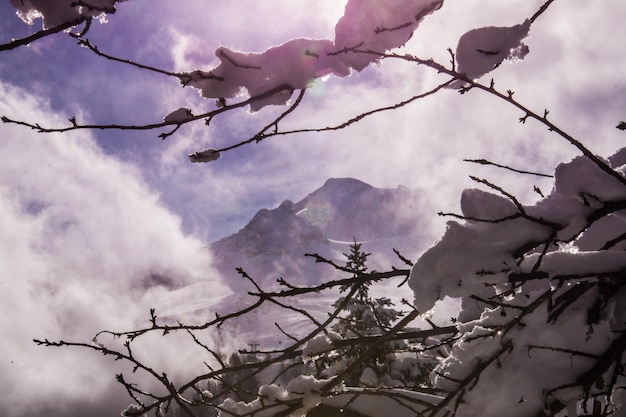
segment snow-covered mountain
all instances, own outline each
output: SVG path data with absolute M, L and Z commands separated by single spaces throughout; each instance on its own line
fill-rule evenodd
M 324 185 L 296 203 L 286 199 L 277 208 L 260 210 L 243 229 L 212 244 L 211 249 L 216 260 L 216 265 L 225 276 L 234 275 L 235 268 L 240 267 L 261 284 L 271 285 L 279 276 L 294 284 L 318 283 L 327 279 L 326 273 L 333 275 L 334 271 L 315 264 L 312 258 L 303 257 L 305 253 L 315 253 L 343 264 L 345 253 L 354 239 L 363 244 L 363 249 L 371 253 L 372 269 L 389 268 L 393 251 L 395 247 L 412 258 L 419 242 L 417 234 L 419 222 L 412 207 L 417 201 L 416 193 L 403 186 L 393 189 L 376 188 L 353 178 L 333 179 L 326 180 Z M 233 289 L 242 289 L 234 276 L 232 284 Z M 249 283 L 240 281 L 244 286 Z

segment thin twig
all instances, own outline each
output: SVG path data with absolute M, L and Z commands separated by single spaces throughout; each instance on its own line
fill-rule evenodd
M 79 18 L 66 22 L 50 28 L 39 31 L 27 37 L 18 39 L 14 39 L 10 42 L 4 44 L 0 44 L 0 51 L 12 50 L 18 47 L 28 45 L 33 42 L 47 36 L 64 31 L 65 30 L 71 28 L 89 20 L 88 18 L 84 17 L 79 17 Z
M 469 162 L 484 165 L 490 165 L 509 170 L 518 173 L 539 176 L 549 178 L 555 177 L 552 175 L 523 170 L 513 168 L 503 165 L 491 162 L 485 159 L 463 159 L 464 162 Z
M 212 79 L 218 81 L 224 81 L 224 78 L 219 76 L 214 75 L 210 72 L 206 73 L 198 71 L 193 73 L 175 72 L 165 70 L 151 66 L 135 62 L 129 59 L 119 58 L 101 51 L 98 47 L 94 45 L 87 39 L 77 34 L 69 34 L 77 39 L 79 45 L 86 47 L 97 55 L 113 61 L 133 66 L 137 68 L 173 77 L 178 78 L 183 86 L 185 86 L 194 78 Z

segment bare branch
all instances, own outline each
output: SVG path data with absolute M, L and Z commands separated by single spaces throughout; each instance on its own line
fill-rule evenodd
M 90 19 L 85 17 L 79 17 L 77 19 L 60 24 L 51 28 L 45 29 L 37 32 L 27 37 L 19 39 L 14 39 L 10 42 L 4 44 L 0 44 L 0 51 L 11 50 L 21 46 L 29 45 L 31 43 L 35 41 L 50 35 L 61 32 L 65 30 L 73 27 L 79 25 L 84 22 L 89 22 Z
M 224 152 L 255 142 L 257 143 L 261 141 L 270 136 L 272 136 L 278 132 L 278 126 L 279 122 L 296 109 L 300 104 L 304 96 L 306 90 L 302 89 L 296 100 L 294 102 L 290 107 L 273 121 L 260 130 L 260 131 L 249 139 L 245 141 L 240 142 L 233 145 L 229 146 L 216 150 L 218 152 Z M 266 132 L 273 127 L 274 131 L 270 134 L 266 133 Z
M 60 128 L 49 128 L 43 127 L 37 123 L 36 124 L 11 119 L 5 116 L 1 116 L 0 120 L 5 123 L 10 123 L 25 126 L 42 133 L 64 132 L 81 129 L 102 130 L 149 130 L 161 128 L 169 126 L 175 126 L 176 130 L 180 125 L 186 124 L 201 119 L 207 119 L 234 109 L 245 107 L 254 102 L 260 100 L 267 98 L 283 91 L 294 90 L 290 85 L 281 85 L 266 92 L 234 104 L 224 106 L 212 111 L 197 115 L 188 117 L 183 121 L 178 121 L 162 122 L 143 125 L 116 125 L 80 124 L 76 123 L 74 118 L 69 119 L 73 121 L 71 126 Z
M 173 77 L 178 78 L 183 86 L 185 86 L 193 79 L 212 79 L 218 81 L 223 81 L 224 77 L 215 76 L 210 72 L 206 73 L 199 71 L 189 73 L 173 72 L 161 69 L 151 66 L 139 63 L 126 59 L 119 58 L 103 52 L 89 41 L 89 40 L 82 37 L 83 34 L 69 34 L 77 39 L 79 45 L 89 49 L 96 54 L 109 60 L 133 66 L 137 68 Z
M 274 136 L 280 136 L 303 133 L 333 131 L 344 129 L 357 122 L 365 118 L 378 113 L 397 109 L 407 105 L 417 100 L 427 97 L 436 93 L 443 89 L 453 82 L 455 80 L 450 80 L 426 92 L 412 97 L 408 99 L 395 104 L 378 108 L 364 112 L 348 120 L 337 125 L 324 127 L 295 129 L 286 131 L 277 131 L 263 135 L 263 139 L 264 139 Z M 230 149 L 258 140 L 254 137 L 245 141 L 244 141 L 225 149 Z M 268 126 L 269 127 L 273 126 L 273 123 Z
M 551 175 L 523 170 L 513 168 L 503 165 L 491 162 L 485 159 L 463 159 L 463 161 L 468 162 L 484 165 L 490 165 L 509 170 L 517 173 L 526 174 L 544 177 L 549 178 L 553 178 L 553 175 Z
M 530 22 L 533 23 L 536 21 L 539 16 L 544 13 L 553 2 L 555 0 L 547 0 L 534 15 L 530 18 Z

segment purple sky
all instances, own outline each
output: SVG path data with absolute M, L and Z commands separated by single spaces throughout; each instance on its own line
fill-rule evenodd
M 433 216 L 432 230 L 424 231 L 434 239 L 442 233 L 445 223 L 434 214 L 438 211 L 456 211 L 461 190 L 473 186 L 467 175 L 485 176 L 528 202 L 535 198 L 533 184 L 549 191 L 551 183 L 461 162 L 463 158 L 482 158 L 532 171 L 552 172 L 555 165 L 576 155 L 575 149 L 537 123 L 517 124 L 520 112 L 477 90 L 461 96 L 448 90 L 393 112 L 376 115 L 342 131 L 278 137 L 229 152 L 213 164 L 189 164 L 187 154 L 209 147 L 222 147 L 248 138 L 283 108 L 268 108 L 252 115 L 243 110 L 218 118 L 207 128 L 201 121 L 184 127 L 163 142 L 157 136 L 160 131 L 79 131 L 63 135 L 42 135 L 20 126 L 0 124 L 0 148 L 4 159 L 0 172 L 0 305 L 3 309 L 0 372 L 10 377 L 0 379 L 0 408 L 9 409 L 7 416 L 35 416 L 57 408 L 57 415 L 76 415 L 77 407 L 88 407 L 121 392 L 109 387 L 114 375 L 104 362 L 72 352 L 57 352 L 32 346 L 32 337 L 79 338 L 105 327 L 122 328 L 140 320 L 163 290 L 143 294 L 140 281 L 148 272 L 167 273 L 184 284 L 213 279 L 206 243 L 238 231 L 260 208 L 277 206 L 283 199 L 299 200 L 331 177 L 355 177 L 378 187 L 412 186 L 423 191 L 419 216 Z M 505 62 L 491 74 L 500 90 L 514 89 L 516 98 L 538 112 L 548 107 L 551 119 L 603 157 L 611 155 L 625 140 L 615 125 L 626 118 L 625 56 L 623 52 L 625 1 L 556 0 L 530 29 L 529 53 L 522 62 Z M 256 53 L 296 37 L 333 38 L 335 22 L 343 13 L 343 3 L 333 0 L 207 2 L 189 0 L 182 9 L 179 2 L 160 0 L 128 0 L 103 24 L 94 23 L 87 37 L 104 52 L 173 71 L 214 68 L 218 63 L 213 51 L 220 46 Z M 106 60 L 79 46 L 69 37 L 59 33 L 16 50 L 0 52 L 0 115 L 49 126 L 64 126 L 72 115 L 82 122 L 130 124 L 158 122 L 171 111 L 185 105 L 198 114 L 213 107 L 213 100 L 203 100 L 195 89 L 181 87 L 177 80 Z M 300 109 L 292 114 L 284 127 L 322 127 L 335 124 L 375 107 L 392 104 L 434 87 L 444 79 L 432 70 L 397 61 L 387 61 L 344 79 L 332 77 L 312 87 Z M 446 0 L 444 7 L 425 20 L 402 51 L 448 63 L 447 47 L 454 48 L 462 33 L 483 26 L 510 26 L 524 22 L 544 2 L 539 0 Z M 16 16 L 10 3 L 0 2 L 0 44 L 32 33 L 41 27 L 40 21 L 29 27 Z

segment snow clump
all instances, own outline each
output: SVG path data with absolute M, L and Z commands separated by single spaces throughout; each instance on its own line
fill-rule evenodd
M 256 417 L 272 417 L 282 412 L 286 412 L 289 405 L 298 407 L 286 415 L 293 417 L 305 417 L 308 411 L 315 407 L 320 403 L 322 398 L 321 393 L 322 389 L 331 381 L 327 379 L 318 379 L 312 376 L 300 375 L 289 382 L 285 388 L 275 384 L 260 386 L 258 393 L 258 398 L 248 403 L 242 401 L 238 402 L 231 399 L 226 399 L 220 407 L 220 417 L 225 417 L 247 415 L 253 415 Z
M 214 161 L 220 158 L 222 154 L 218 150 L 214 149 L 206 149 L 201 151 L 189 155 L 190 161 L 194 163 L 204 163 Z
M 514 60 L 521 60 L 528 54 L 529 48 L 522 41 L 529 36 L 531 21 L 527 19 L 524 23 L 510 27 L 485 27 L 472 30 L 464 34 L 459 40 L 456 52 L 456 58 L 458 65 L 457 71 L 473 80 L 481 77 L 499 66 L 505 59 Z
M 89 0 L 89 5 L 82 5 L 78 2 L 74 0 L 8 0 L 16 8 L 18 16 L 27 24 L 32 25 L 35 19 L 39 18 L 43 18 L 43 29 L 47 29 L 82 18 L 91 18 L 96 17 L 103 21 L 105 15 L 115 13 L 115 4 L 127 0 Z
M 342 339 L 341 335 L 333 331 L 330 331 L 325 334 L 321 334 L 316 336 L 312 339 L 306 343 L 303 349 L 303 357 L 306 359 L 313 359 L 319 355 L 327 352 L 333 349 L 333 341 L 340 340 Z
M 575 245 L 580 249 L 575 254 L 564 252 L 551 252 L 542 257 L 542 265 L 534 270 L 549 276 L 572 273 L 574 267 L 586 265 L 581 271 L 609 272 L 617 270 L 626 264 L 621 246 L 618 251 L 590 252 L 588 241 L 598 235 L 606 236 L 607 227 L 624 228 L 624 219 L 617 216 L 608 217 L 606 223 L 598 222 L 586 229 L 588 220 L 601 206 L 626 199 L 626 187 L 601 169 L 592 161 L 582 156 L 558 166 L 555 173 L 555 184 L 551 194 L 534 205 L 521 207 L 528 217 L 522 215 L 517 207 L 507 198 L 476 189 L 464 190 L 461 200 L 462 215 L 467 219 L 462 223 L 450 221 L 442 239 L 424 253 L 411 271 L 409 283 L 415 297 L 414 306 L 423 313 L 430 310 L 436 301 L 441 300 L 446 296 L 456 298 L 473 295 L 489 297 L 494 294 L 493 284 L 507 284 L 511 274 L 528 272 L 540 255 L 530 254 L 520 263 L 516 258 L 524 248 L 542 244 L 555 232 L 559 240 L 567 241 L 578 239 L 582 242 Z
M 175 123 L 180 124 L 194 117 L 192 110 L 186 107 L 181 107 L 171 112 L 167 115 L 163 119 L 165 123 Z

